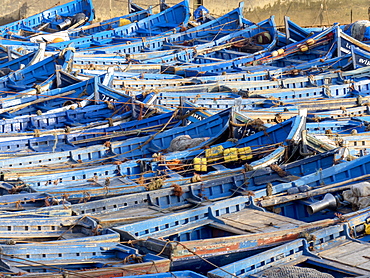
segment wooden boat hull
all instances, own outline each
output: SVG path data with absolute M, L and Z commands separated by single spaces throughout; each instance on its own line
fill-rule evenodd
M 53 20 L 57 17 L 67 17 L 82 12 L 88 17 L 87 21 L 91 21 L 95 18 L 95 14 L 92 2 L 91 0 L 76 0 L 65 4 L 57 6 L 34 15 L 27 18 L 23 19 L 4 25 L 0 26 L 0 31 L 3 37 L 5 36 L 7 32 L 11 32 L 15 33 L 23 27 L 33 28 L 38 26 L 49 21 Z

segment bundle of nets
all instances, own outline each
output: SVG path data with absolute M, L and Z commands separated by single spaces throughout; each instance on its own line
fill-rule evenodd
M 326 273 L 323 273 L 315 269 L 311 268 L 292 266 L 283 266 L 279 267 L 274 267 L 266 270 L 261 273 L 259 277 L 268 278 L 333 278 L 335 277 L 331 275 Z

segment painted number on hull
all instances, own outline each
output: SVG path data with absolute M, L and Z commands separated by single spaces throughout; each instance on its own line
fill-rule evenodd
M 113 102 L 117 100 L 113 98 L 104 94 L 99 93 L 101 94 L 99 94 L 100 100 L 104 101 L 108 101 Z

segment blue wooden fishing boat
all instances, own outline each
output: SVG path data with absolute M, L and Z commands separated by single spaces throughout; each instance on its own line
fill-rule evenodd
M 73 17 L 80 13 L 84 15 L 83 19 L 85 23 L 91 21 L 95 18 L 95 13 L 92 2 L 91 0 L 75 0 L 68 3 L 54 7 L 53 7 L 42 12 L 31 16 L 27 18 L 23 19 L 4 25 L 0 26 L 1 37 L 6 37 L 9 33 L 13 34 L 13 33 L 17 34 L 21 31 L 34 33 L 40 31 L 42 31 L 46 28 L 54 29 L 58 30 L 58 26 L 64 25 L 66 27 L 72 24 L 76 24 L 78 22 Z M 66 20 L 69 24 L 66 25 Z
M 204 64 L 204 61 L 201 60 L 197 63 L 182 66 L 178 66 L 163 68 L 165 73 L 171 73 L 186 76 L 194 76 L 203 75 L 200 73 L 217 72 L 215 73 L 229 72 L 233 69 L 240 71 L 240 67 L 246 64 L 265 64 L 270 63 L 273 61 L 279 61 L 285 66 L 286 66 L 292 63 L 285 64 L 283 58 L 287 57 L 292 58 L 293 54 L 305 52 L 309 49 L 309 45 L 311 44 L 311 48 L 322 47 L 328 51 L 331 53 L 334 51 L 330 47 L 332 42 L 334 41 L 334 37 L 333 33 L 336 29 L 336 25 L 325 30 L 321 34 L 314 35 L 304 40 L 282 47 L 280 51 L 276 50 L 276 52 L 264 52 L 259 55 L 240 57 L 231 60 Z M 314 58 L 319 58 L 311 55 L 307 60 L 310 60 Z M 312 54 L 317 55 L 313 50 Z M 323 51 L 319 51 L 321 56 Z
M 357 223 L 353 226 L 350 226 L 356 221 L 350 219 L 349 223 L 337 225 L 319 230 L 309 234 L 304 238 L 298 239 L 280 246 L 222 267 L 222 269 L 216 269 L 209 272 L 207 276 L 212 278 L 225 277 L 234 277 L 233 275 L 240 277 L 270 277 L 274 271 L 275 273 L 274 277 L 286 277 L 287 273 L 301 275 L 310 275 L 313 277 L 365 277 L 370 275 L 370 269 L 366 266 L 369 259 L 365 254 L 368 247 L 368 242 L 356 239 L 351 231 L 362 225 L 366 225 L 368 214 L 364 213 L 361 223 Z
M 93 219 L 87 216 L 86 217 L 66 216 L 43 217 L 31 216 L 21 218 L 21 217 L 1 215 L 2 217 L 2 223 L 0 227 L 2 231 L 2 235 L 0 238 L 1 243 L 6 245 L 6 240 L 15 240 L 14 244 L 8 244 L 11 245 L 21 244 L 22 241 L 34 242 L 43 241 L 65 240 L 70 242 L 77 241 L 88 241 L 97 242 L 102 241 L 119 243 L 119 236 L 110 229 L 105 229 L 97 233 L 98 228 L 98 223 Z M 12 249 L 17 249 L 14 245 Z M 94 236 L 99 236 L 95 238 Z
M 44 58 L 45 46 L 45 44 L 40 44 L 40 46 L 39 50 L 14 58 L 8 59 L 8 61 L 1 63 L 2 72 L 4 72 L 0 75 L 2 76 L 6 75 L 13 71 L 19 70 L 23 67 L 34 64 L 40 61 Z
M 74 204 L 70 207 L 73 212 L 78 215 L 95 215 L 99 218 L 102 225 L 111 225 L 114 223 L 128 223 L 159 216 L 165 215 L 173 210 L 186 209 L 190 207 L 207 205 L 211 201 L 243 194 L 247 194 L 251 191 L 266 188 L 266 183 L 276 184 L 297 177 L 315 172 L 320 168 L 325 169 L 333 165 L 333 161 L 339 157 L 336 152 L 331 151 L 294 162 L 277 166 L 269 166 L 244 173 L 230 171 L 229 175 L 226 176 L 216 172 L 209 177 L 203 178 L 201 182 L 192 182 L 179 186 L 173 186 L 169 188 L 160 189 L 133 194 L 130 194 L 82 203 Z M 115 178 L 110 178 L 111 184 L 115 182 Z M 285 172 L 285 176 L 280 175 Z M 248 184 L 244 184 L 247 179 Z
M 370 49 L 369 45 L 363 42 L 358 40 L 354 37 L 351 36 L 347 34 L 338 26 L 337 29 L 336 33 L 338 45 L 337 48 L 337 56 L 343 56 L 341 55 L 351 54 L 351 48 L 354 47 L 360 48 L 362 50 L 369 52 L 370 50 Z
M 108 165 L 93 167 L 83 164 L 76 164 L 73 169 L 63 173 L 56 169 L 52 170 L 54 166 L 50 165 L 48 170 L 44 167 L 37 168 L 32 167 L 33 178 L 29 176 L 29 169 L 26 164 L 18 165 L 24 169 L 18 168 L 16 175 L 29 185 L 34 185 L 32 190 L 48 192 L 54 195 L 61 195 L 68 192 L 69 200 L 85 198 L 87 194 L 93 198 L 108 194 L 111 196 L 126 193 L 140 192 L 155 185 L 144 183 L 139 180 L 154 178 L 162 180 L 161 187 L 168 187 L 175 183 L 180 184 L 187 183 L 190 178 L 194 169 L 185 165 L 193 165 L 193 158 L 203 157 L 201 150 L 191 152 L 187 151 L 166 155 L 167 162 L 160 161 L 157 166 L 149 161 L 129 162 L 118 165 Z M 301 130 L 304 125 L 304 117 L 293 121 L 288 121 L 253 135 L 253 125 L 244 125 L 233 132 L 236 139 L 244 134 L 250 133 L 248 137 L 243 138 L 236 143 L 226 142 L 220 145 L 212 146 L 209 153 L 218 152 L 218 157 L 209 157 L 208 151 L 205 159 L 209 159 L 209 165 L 205 164 L 207 169 L 198 171 L 202 179 L 210 179 L 235 173 L 244 169 L 243 165 L 246 161 L 255 169 L 275 163 L 283 159 L 285 148 L 278 145 L 287 139 L 292 146 L 299 143 Z M 171 165 L 171 160 L 184 164 L 186 171 L 182 174 L 172 170 Z M 239 159 L 238 153 L 236 159 L 227 158 L 228 150 L 246 151 L 246 156 Z M 225 163 L 232 166 L 223 166 L 214 161 L 223 159 L 225 155 Z M 146 167 L 157 171 L 154 175 L 142 171 Z M 7 173 L 5 180 L 14 178 L 13 173 Z M 106 184 L 109 179 L 108 187 L 101 187 L 100 183 Z M 128 175 L 129 179 L 121 179 L 121 175 Z M 93 178 L 96 183 L 89 182 L 89 177 Z M 50 146 L 55 146 L 55 140 L 50 142 Z M 258 157 L 259 152 L 264 157 Z M 233 121 L 237 122 L 237 116 Z M 59 163 L 60 159 L 54 162 Z M 248 127 L 248 131 L 243 130 Z M 56 166 L 59 170 L 61 166 Z M 61 168 L 69 167 L 66 165 Z
M 174 6 L 159 13 L 145 17 L 145 12 L 141 11 L 132 17 L 139 19 L 144 16 L 140 21 L 120 25 L 118 20 L 118 27 L 114 28 L 111 30 L 103 27 L 93 28 L 90 29 L 91 33 L 86 36 L 77 38 L 70 40 L 67 32 L 58 34 L 56 38 L 48 45 L 47 49 L 51 51 L 65 49 L 72 41 L 75 48 L 80 49 L 105 46 L 113 44 L 120 44 L 133 41 L 141 41 L 140 37 L 146 37 L 162 35 L 179 31 L 183 28 L 186 28 L 190 16 L 188 0 L 186 0 Z M 0 44 L 18 48 L 19 45 L 29 50 L 33 50 L 37 47 L 37 43 L 27 41 L 9 40 L 3 39 Z M 126 22 L 125 18 L 121 22 L 122 23 Z M 66 41 L 62 38 L 62 34 L 66 40 Z M 79 31 L 77 31 L 77 36 Z
M 303 197 L 311 193 L 305 193 L 300 191 L 300 188 L 308 188 L 320 190 L 321 188 L 325 189 L 326 187 L 333 188 L 338 191 L 342 190 L 339 186 L 347 190 L 351 183 L 357 182 L 362 180 L 366 180 L 368 173 L 367 169 L 368 165 L 369 155 L 366 155 L 355 160 L 346 162 L 338 165 L 333 165 L 330 169 L 324 170 L 320 170 L 316 173 L 305 176 L 292 182 L 277 184 L 271 188 L 273 194 L 289 191 L 289 193 L 281 196 L 273 198 L 270 200 L 261 200 L 261 206 L 268 206 L 274 203 L 282 204 L 288 202 L 293 198 L 299 196 Z M 267 192 L 259 191 L 255 191 L 255 197 L 263 197 Z M 339 189 L 335 189 L 338 185 Z M 299 194 L 296 196 L 293 194 Z
M 0 121 L 0 230 L 4 232 L 0 239 L 0 271 L 10 276 L 63 278 L 67 276 L 112 277 L 151 273 L 166 278 L 164 272 L 191 269 L 212 277 L 227 276 L 220 272 L 224 265 L 230 276 L 267 275 L 266 267 L 272 266 L 284 269 L 280 264 L 331 267 L 330 273 L 341 277 L 367 274 L 367 249 L 350 237 L 367 241 L 370 197 L 368 139 L 369 67 L 366 63 L 370 50 L 366 44 L 344 33 L 338 25 L 320 29 L 303 28 L 286 18 L 286 34 L 277 31 L 273 18 L 254 24 L 242 17 L 242 6 L 217 19 L 203 15 L 204 23 L 187 30 L 189 3 L 185 1 L 172 7 L 161 0 L 159 14 L 155 15 L 129 1 L 129 14 L 100 23 L 88 25 L 86 16 L 60 33 L 52 29 L 69 24 L 64 17 L 49 20 L 36 27 L 20 27 L 20 32 L 6 33 L 19 40 L 2 40 L 7 47 L 0 48 L 0 65 L 11 72 L 0 79 L 1 94 Z M 75 48 L 66 41 L 47 45 L 51 52 L 44 58 L 43 49 L 21 56 L 17 48 L 24 43 L 24 49 L 36 49 L 36 44 L 26 41 L 37 34 L 47 40 L 49 35 L 60 36 L 67 34 L 78 43 Z M 364 266 L 351 265 L 352 249 L 363 255 Z M 203 277 L 195 274 L 179 272 L 178 276 Z M 194 13 L 208 13 L 203 6 Z
M 32 87 L 19 92 L 13 92 L 13 96 L 8 97 L 2 101 L 1 116 L 6 119 L 13 118 L 17 116 L 35 115 L 36 114 L 40 115 L 45 112 L 52 113 L 56 113 L 85 106 L 92 103 L 106 103 L 113 107 L 118 107 L 126 101 L 132 98 L 100 83 L 101 82 L 105 83 L 110 78 L 108 74 L 92 78 L 86 78 L 82 81 L 67 73 L 62 71 L 57 71 L 56 74 L 52 74 L 47 80 L 35 85 L 35 88 Z M 12 87 L 14 86 L 8 83 L 8 86 Z M 6 91 L 3 92 L 5 96 Z
M 346 149 L 349 154 L 354 158 L 366 155 L 369 153 L 369 143 L 368 138 L 369 134 L 367 130 L 365 132 L 357 133 L 357 129 L 353 129 L 350 134 L 344 134 L 338 133 L 340 134 L 331 133 L 328 129 L 328 131 L 321 135 L 317 134 L 309 134 L 314 138 L 326 143 L 334 148 L 341 147 Z
M 353 67 L 356 68 L 370 66 L 370 55 L 369 51 L 364 50 L 353 45 L 351 47 L 351 53 L 353 61 Z M 370 46 L 369 49 L 370 51 Z
M 353 84 L 353 94 L 361 94 L 365 96 L 367 91 L 367 80 L 366 76 L 369 70 L 369 66 L 355 70 L 341 73 L 324 73 L 313 76 L 298 77 L 292 78 L 287 78 L 280 80 L 256 81 L 226 81 L 208 82 L 203 84 L 182 86 L 169 86 L 161 88 L 161 92 L 169 92 L 173 93 L 178 92 L 195 92 L 199 93 L 206 92 L 216 92 L 220 91 L 231 92 L 236 92 L 245 97 L 274 97 L 283 101 L 293 98 L 314 97 L 318 98 L 322 97 L 318 91 L 312 92 L 310 90 L 326 89 L 328 93 L 322 93 L 326 97 L 335 97 L 345 93 L 340 91 L 340 85 L 344 85 Z M 292 93 L 288 93 L 297 91 L 296 96 L 292 97 Z M 139 87 L 138 89 L 145 89 L 145 87 Z M 131 91 L 135 90 L 132 87 Z M 174 82 L 172 80 L 168 82 Z M 144 86 L 144 82 L 141 84 Z
M 214 142 L 227 130 L 230 110 L 226 110 L 204 120 L 192 124 L 185 127 L 179 127 L 160 133 L 158 132 L 154 134 L 138 138 L 134 138 L 120 142 L 112 142 L 109 147 L 102 145 L 96 145 L 85 148 L 79 148 L 71 151 L 57 152 L 49 154 L 56 158 L 49 160 L 48 156 L 43 155 L 32 156 L 28 156 L 29 161 L 26 163 L 22 162 L 18 163 L 21 168 L 25 166 L 29 167 L 31 165 L 35 166 L 40 166 L 49 161 L 47 164 L 60 163 L 70 161 L 82 161 L 87 162 L 97 160 L 101 161 L 108 160 L 120 160 L 142 158 L 146 156 L 150 156 L 156 152 L 169 151 L 171 141 L 176 137 L 185 134 L 194 138 L 206 138 L 193 147 L 201 148 Z M 19 150 L 24 147 L 30 147 L 36 151 L 37 146 L 37 142 L 31 147 L 26 140 L 23 145 L 13 145 L 13 149 L 6 147 L 2 150 L 6 153 Z M 54 146 L 55 142 L 49 142 L 51 148 Z M 42 146 L 40 151 L 45 150 L 46 146 Z M 5 144 L 9 145 L 10 141 Z
M 118 17 L 113 18 L 97 23 L 91 24 L 77 28 L 68 28 L 67 30 L 53 33 L 39 34 L 40 35 L 34 34 L 28 38 L 31 42 L 36 42 L 34 43 L 42 42 L 55 43 L 55 40 L 61 40 L 67 41 L 91 35 L 108 30 L 110 30 L 135 22 L 139 21 L 146 18 L 151 15 L 151 8 L 147 9 L 148 10 L 142 9 L 134 13 Z
M 192 85 L 212 82 L 233 81 L 253 81 L 273 79 L 278 80 L 282 79 L 286 77 L 306 76 L 314 74 L 321 73 L 323 69 L 334 70 L 341 68 L 349 63 L 350 55 L 328 59 L 317 59 L 297 65 L 292 65 L 282 68 L 270 68 L 264 67 L 264 68 L 252 66 L 248 67 L 248 73 L 235 73 L 222 75 L 208 76 L 198 76 L 195 78 L 183 78 L 177 75 L 165 74 L 149 74 L 143 73 L 139 74 L 135 73 L 120 72 L 121 68 L 108 67 L 115 69 L 114 78 L 112 81 L 111 86 L 117 89 L 134 90 L 146 90 L 164 87 L 170 87 Z M 105 73 L 104 71 L 94 70 L 82 70 L 83 73 L 96 75 Z M 104 66 L 102 62 L 101 65 L 93 65 L 95 67 L 100 67 L 105 68 L 108 66 Z M 85 66 L 81 64 L 79 65 L 75 65 L 77 68 Z M 132 65 L 126 68 L 131 69 Z M 87 65 L 85 67 L 89 67 L 92 65 Z
M 60 151 L 67 148 L 60 145 L 69 145 L 70 149 L 81 147 L 85 147 L 99 144 L 103 144 L 109 140 L 110 142 L 128 139 L 137 136 L 143 136 L 154 133 L 166 125 L 166 129 L 175 127 L 180 124 L 179 120 L 173 118 L 173 112 L 157 115 L 153 115 L 146 119 L 133 120 L 130 98 L 128 97 L 127 101 L 121 100 L 125 104 L 120 107 L 107 107 L 107 104 L 99 105 L 91 105 L 84 108 L 71 110 L 58 113 L 53 119 L 53 114 L 48 114 L 27 118 L 23 118 L 11 120 L 9 125 L 3 125 L 3 128 L 6 133 L 0 135 L 3 144 L 9 144 L 9 140 L 10 142 L 25 146 L 33 146 L 32 149 L 37 150 L 39 145 L 41 153 L 47 151 L 46 146 L 59 142 L 53 151 Z M 21 132 L 21 128 L 24 128 L 25 132 Z M 108 127 L 99 127 L 104 125 Z M 49 126 L 53 126 L 51 130 Z M 125 122 L 121 123 L 124 119 Z
M 55 198 L 48 194 L 42 193 L 26 193 L 21 195 L 19 194 L 14 194 L 4 195 L 0 197 L 0 201 L 1 205 L 0 210 L 0 217 L 4 218 L 27 217 L 42 217 L 71 216 L 73 211 L 69 208 L 71 204 L 67 201 L 61 201 Z
M 285 44 L 289 44 L 294 42 L 301 41 L 310 36 L 310 31 L 303 28 L 291 20 L 290 21 L 290 17 L 286 16 L 284 16 L 284 22 L 285 32 L 280 34 L 279 39 L 279 43 L 283 42 Z
M 157 253 L 162 249 L 162 253 L 173 260 L 173 270 L 189 267 L 203 272 L 213 268 L 207 263 L 202 263 L 200 257 L 205 257 L 209 261 L 220 266 L 226 265 L 228 261 L 235 261 L 237 257 L 249 256 L 271 246 L 295 239 L 305 233 L 309 234 L 318 229 L 338 223 L 339 219 L 329 219 L 308 223 L 273 213 L 260 210 L 260 208 L 254 206 L 253 202 L 247 201 L 251 197 L 237 197 L 222 201 L 216 202 L 210 205 L 148 220 L 115 227 L 114 230 L 120 233 L 122 238 L 128 240 L 137 240 L 137 247 Z M 342 216 L 346 219 L 357 216 L 357 212 Z M 365 215 L 369 216 L 369 209 L 366 209 Z
M 61 69 L 65 71 L 70 72 L 73 59 L 73 52 L 69 50 L 66 51 L 56 54 L 50 57 L 46 58 L 41 61 L 29 66 L 11 73 L 0 78 L 0 87 L 3 91 L 2 96 L 4 99 L 7 96 L 14 96 L 14 91 L 22 91 L 27 89 L 32 88 L 36 85 L 41 83 L 40 88 L 43 82 L 48 83 L 51 77 L 57 73 L 57 69 Z M 12 61 L 8 62 L 12 64 Z
M 324 111 L 312 111 L 309 116 L 315 119 L 323 120 L 330 119 L 346 119 L 350 118 L 366 122 L 365 118 L 368 114 L 367 107 L 361 105 L 365 99 L 366 102 L 366 96 L 364 99 L 356 98 L 351 100 L 358 100 L 360 105 L 354 103 L 353 105 L 349 104 L 351 103 L 350 99 L 339 99 L 344 105 L 340 107 L 336 105 L 332 105 L 332 103 L 328 103 L 327 109 Z
M 203 40 L 210 41 L 231 33 L 242 28 L 246 25 L 252 25 L 253 23 L 242 18 L 242 9 L 243 5 L 240 5 L 240 7 L 219 18 L 192 28 L 190 30 L 173 34 L 167 34 L 166 36 L 152 37 L 146 39 L 145 43 L 132 41 L 131 44 L 119 44 L 104 46 L 81 50 L 78 52 L 85 54 L 97 54 L 101 55 L 108 54 L 113 54 L 130 55 L 136 53 L 166 49 L 180 45 L 196 45 L 198 40 Z M 85 62 L 81 58 L 81 63 L 77 58 L 76 63 L 81 64 L 90 64 L 95 62 L 90 60 L 87 55 Z
M 75 109 L 54 113 L 47 113 L 39 115 L 27 116 L 0 120 L 0 126 L 1 133 L 0 137 L 12 137 L 12 140 L 17 140 L 16 137 L 25 136 L 33 136 L 39 132 L 39 136 L 46 135 L 52 133 L 54 129 L 63 129 L 70 126 L 69 132 L 87 129 L 90 125 L 96 125 L 96 123 L 92 123 L 90 122 L 101 121 L 110 118 L 116 109 L 108 104 L 104 103 L 105 104 L 92 105 Z M 129 113 L 127 117 L 131 116 Z
M 149 278 L 170 278 L 174 276 L 181 278 L 205 278 L 206 276 L 200 274 L 193 271 L 186 270 L 184 271 L 173 271 L 164 273 L 148 274 L 144 274 L 144 276 L 142 277 Z M 126 276 L 124 277 L 137 278 L 141 278 L 138 276 Z
M 157 14 L 148 17 L 136 22 L 109 30 L 100 32 L 80 38 L 77 38 L 67 42 L 61 42 L 50 44 L 47 49 L 51 50 L 62 49 L 68 46 L 69 42 L 73 42 L 75 49 L 84 49 L 99 46 L 106 46 L 112 44 L 125 43 L 132 39 L 137 40 L 141 37 L 147 37 L 161 35 L 178 31 L 182 28 L 186 27 L 189 19 L 189 2 L 185 0 Z
M 15 247 L 10 245 L 3 245 L 1 271 L 16 274 L 22 273 L 26 277 L 51 277 L 60 278 L 69 273 L 76 275 L 92 277 L 113 277 L 129 275 L 138 275 L 144 273 L 154 273 L 169 272 L 170 261 L 159 256 L 148 254 L 142 255 L 135 249 L 116 242 L 77 242 L 56 241 L 48 243 L 48 248 L 45 248 L 45 244 L 28 244 L 23 246 L 24 248 Z
M 203 57 L 210 60 L 232 59 L 236 56 L 247 56 L 249 52 L 259 54 L 266 51 L 270 51 L 274 46 L 276 42 L 276 29 L 273 16 L 269 19 L 261 22 L 255 25 L 251 25 L 237 32 L 218 32 L 216 37 L 211 37 L 213 30 L 206 29 L 198 34 L 192 34 L 193 40 L 189 40 L 188 36 L 183 35 L 185 47 L 181 45 L 180 36 L 173 40 L 172 36 L 166 37 L 167 41 L 167 45 L 171 43 L 165 50 L 153 52 L 147 52 L 143 54 L 130 54 L 124 59 L 117 57 L 108 57 L 96 58 L 91 55 L 87 55 L 86 58 L 80 57 L 76 57 L 76 63 L 83 64 L 89 63 L 95 65 L 99 64 L 112 65 L 126 64 L 132 62 L 138 63 L 165 64 L 163 67 L 169 67 L 173 62 L 184 63 L 188 63 L 195 59 L 200 59 Z M 223 17 L 229 21 L 228 25 L 233 24 L 239 29 L 241 18 L 236 23 L 232 21 L 229 15 L 236 15 L 240 17 L 238 9 Z M 266 37 L 266 40 L 259 44 L 257 42 L 260 37 Z M 207 30 L 205 39 L 199 36 Z M 216 27 L 220 28 L 220 23 L 218 20 L 214 22 L 217 23 Z M 227 30 L 228 26 L 222 26 L 222 30 Z M 206 25 L 212 26 L 213 21 Z M 226 51 L 225 48 L 231 48 Z M 241 52 L 237 52 L 240 48 Z M 169 46 L 170 50 L 167 50 Z
M 218 39 L 215 39 L 208 43 L 203 43 L 195 45 L 190 48 L 187 47 L 182 49 L 179 47 L 175 53 L 164 53 L 159 57 L 143 57 L 143 59 L 139 56 L 132 58 L 141 63 L 160 63 L 168 65 L 176 63 L 191 63 L 195 58 L 206 57 L 213 59 L 231 59 L 238 55 L 239 56 L 249 55 L 246 53 L 258 53 L 272 49 L 276 34 L 276 29 L 273 15 L 271 18 L 245 28 L 243 30 L 226 35 Z
M 0 46 L 0 64 L 2 64 L 11 61 L 11 60 L 16 59 L 22 56 L 23 54 L 20 53 L 20 52 L 12 50 L 6 47 L 2 46 Z
M 350 119 L 346 119 L 338 120 L 325 120 L 318 122 L 307 123 L 306 128 L 307 132 L 311 134 L 327 134 L 331 133 L 335 135 L 345 135 L 363 132 L 366 130 L 366 124 L 362 121 L 354 119 Z

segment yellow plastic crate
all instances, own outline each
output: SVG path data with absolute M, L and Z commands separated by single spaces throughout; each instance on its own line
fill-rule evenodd
M 224 150 L 223 146 L 217 146 L 207 149 L 206 150 L 206 157 L 208 162 L 213 162 L 218 160 L 221 159 L 223 154 Z
M 230 162 L 239 160 L 238 159 L 238 149 L 236 148 L 228 148 L 230 149 L 225 149 L 224 152 L 224 158 L 225 162 Z
M 251 148 L 249 147 L 245 147 L 243 148 L 239 148 L 238 150 L 239 158 L 243 160 L 245 160 L 252 159 L 253 155 L 251 153 Z
M 194 158 L 193 162 L 194 166 L 194 170 L 199 172 L 203 172 L 207 171 L 207 158 Z

